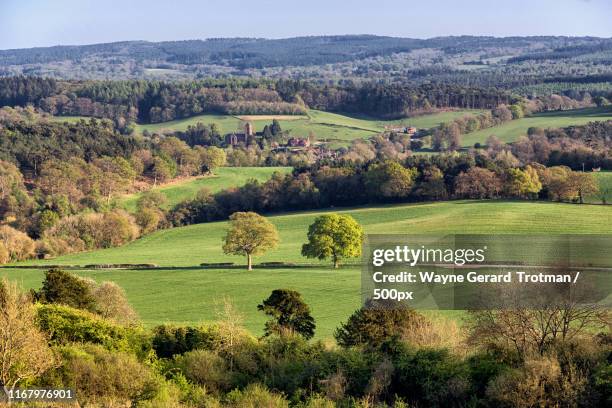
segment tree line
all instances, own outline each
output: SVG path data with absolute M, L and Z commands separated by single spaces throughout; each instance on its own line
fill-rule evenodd
M 306 108 L 310 108 L 330 111 L 362 113 L 387 118 L 404 117 L 414 112 L 429 112 L 441 108 L 491 109 L 501 104 L 513 104 L 518 97 L 500 89 L 471 87 L 448 84 L 398 85 L 348 82 L 344 84 L 322 85 L 310 81 L 292 80 L 204 80 L 177 82 L 149 81 L 59 81 L 19 76 L 0 78 L 0 105 L 15 106 L 25 106 L 31 104 L 53 115 L 90 116 L 111 119 L 122 129 L 128 122 L 158 123 L 205 113 L 248 114 L 304 114 Z

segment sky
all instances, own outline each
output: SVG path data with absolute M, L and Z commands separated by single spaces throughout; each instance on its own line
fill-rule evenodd
M 308 0 L 304 1 L 276 0 L 216 0 L 0 0 L 0 49 L 25 48 L 41 46 L 87 44 L 131 40 L 146 40 L 153 41 L 237 37 L 283 38 L 308 35 L 351 34 L 371 34 L 418 38 L 452 35 L 484 35 L 503 36 L 526 35 L 555 35 L 612 37 L 612 0 L 339 0 Z

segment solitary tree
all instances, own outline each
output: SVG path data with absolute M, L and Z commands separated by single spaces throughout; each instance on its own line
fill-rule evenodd
M 223 250 L 225 254 L 240 255 L 246 255 L 248 263 L 248 271 L 252 270 L 252 256 L 262 254 L 269 249 L 275 248 L 278 244 L 279 240 L 278 233 L 274 225 L 268 221 L 265 217 L 253 212 L 236 212 L 230 216 L 230 225 L 224 240 Z
M 311 258 L 326 259 L 331 258 L 333 262 L 334 268 L 338 268 L 342 258 L 360 256 L 364 233 L 362 228 L 350 215 L 328 214 L 316 218 L 313 224 L 309 228 L 308 235 L 308 242 L 303 245 L 302 250 L 302 255 Z
M 277 289 L 272 292 L 270 296 L 266 299 L 258 306 L 258 310 L 262 311 L 273 319 L 265 323 L 265 335 L 267 336 L 276 333 L 282 334 L 287 332 L 300 334 L 307 339 L 313 338 L 316 325 L 314 319 L 311 315 L 309 306 L 303 301 L 300 293 L 296 291 L 284 289 Z

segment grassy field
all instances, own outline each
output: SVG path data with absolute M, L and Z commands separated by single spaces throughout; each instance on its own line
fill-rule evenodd
M 248 179 L 255 179 L 259 181 L 265 181 L 275 172 L 287 173 L 291 171 L 291 167 L 225 167 L 215 170 L 215 175 L 209 176 L 201 176 L 173 182 L 152 189 L 163 193 L 167 198 L 166 208 L 171 207 L 181 201 L 195 197 L 198 191 L 204 188 L 208 188 L 212 193 L 231 187 L 244 185 Z M 137 193 L 124 196 L 118 199 L 118 205 L 123 208 L 129 211 L 134 211 L 136 208 L 136 202 L 142 193 Z
M 420 128 L 431 128 L 441 123 L 475 111 L 458 111 L 444 112 L 407 119 L 391 121 L 383 121 L 375 119 L 355 117 L 314 110 L 310 110 L 307 116 L 299 116 L 295 117 L 277 116 L 283 130 L 289 130 L 293 136 L 307 137 L 311 132 L 321 141 L 330 141 L 341 144 L 345 144 L 354 139 L 372 136 L 384 130 L 385 126 L 402 123 Z M 152 132 L 161 132 L 165 130 L 186 130 L 188 126 L 192 126 L 199 122 L 206 124 L 215 123 L 219 127 L 222 134 L 234 131 L 239 127 L 242 118 L 247 118 L 254 124 L 256 131 L 260 131 L 273 120 L 273 116 L 269 115 L 232 116 L 226 115 L 207 115 L 194 116 L 190 118 L 155 124 L 137 125 L 137 132 L 141 133 L 145 130 Z
M 306 237 L 307 227 L 321 211 L 278 215 L 269 218 L 279 229 L 281 240 L 280 247 L 254 261 L 286 261 L 312 264 L 310 267 L 290 269 L 256 269 L 251 272 L 236 269 L 214 270 L 198 268 L 199 263 L 229 261 L 244 263 L 244 258 L 223 255 L 220 244 L 227 224 L 223 222 L 208 223 L 156 232 L 123 247 L 66 256 L 44 262 L 56 264 L 121 263 L 156 263 L 167 268 L 152 270 L 84 270 L 76 273 L 99 280 L 112 280 L 122 286 L 145 324 L 152 325 L 165 322 L 194 323 L 216 319 L 216 304 L 225 296 L 229 296 L 244 315 L 246 327 L 255 333 L 261 333 L 264 318 L 255 308 L 275 288 L 290 288 L 300 291 L 311 307 L 318 326 L 317 338 L 328 338 L 332 336 L 334 328 L 360 305 L 360 268 L 348 267 L 335 271 L 325 262 L 306 260 L 300 256 L 300 248 Z M 455 201 L 448 202 L 358 208 L 339 211 L 352 214 L 369 233 L 607 233 L 612 222 L 612 207 L 541 202 Z M 1 269 L 0 273 L 21 282 L 25 288 L 39 288 L 43 274 L 42 270 L 27 269 L 19 270 Z
M 608 107 L 606 108 L 592 108 L 553 112 L 548 112 L 536 114 L 532 116 L 510 121 L 499 126 L 482 130 L 464 135 L 462 143 L 464 147 L 473 147 L 475 143 L 485 144 L 486 140 L 489 136 L 494 135 L 504 142 L 508 143 L 516 140 L 521 136 L 526 135 L 527 131 L 530 127 L 555 128 L 565 127 L 573 125 L 581 125 L 593 121 L 597 121 L 612 120 L 612 108 Z

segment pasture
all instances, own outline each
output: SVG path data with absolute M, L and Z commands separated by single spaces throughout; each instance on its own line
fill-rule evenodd
M 152 188 L 153 191 L 158 191 L 165 195 L 168 200 L 164 208 L 169 208 L 184 200 L 194 198 L 201 189 L 206 188 L 214 193 L 227 188 L 240 186 L 246 183 L 250 179 L 254 179 L 262 182 L 268 179 L 275 172 L 287 173 L 291 171 L 291 167 L 223 167 L 215 170 L 213 175 L 201 176 L 178 180 Z M 132 212 L 135 211 L 137 202 L 142 193 L 136 193 L 123 196 L 117 199 L 118 206 Z
M 449 111 L 398 120 L 386 121 L 369 118 L 361 118 L 345 115 L 314 110 L 310 110 L 307 116 L 265 115 L 244 115 L 238 116 L 205 114 L 195 116 L 190 118 L 154 124 L 136 125 L 136 131 L 141 134 L 145 129 L 152 133 L 160 133 L 166 131 L 184 131 L 190 126 L 194 126 L 199 122 L 206 124 L 215 123 L 223 134 L 237 130 L 244 119 L 253 122 L 256 131 L 262 131 L 264 126 L 270 124 L 273 119 L 278 119 L 283 130 L 288 130 L 292 136 L 305 137 L 314 134 L 318 140 L 331 142 L 335 145 L 346 145 L 352 140 L 360 138 L 367 138 L 384 131 L 385 126 L 402 124 L 422 128 L 430 128 L 453 119 L 474 111 Z
M 463 135 L 462 146 L 466 148 L 473 147 L 475 143 L 485 144 L 488 137 L 494 135 L 502 141 L 506 143 L 510 143 L 515 141 L 520 137 L 527 134 L 527 130 L 531 127 L 552 128 L 558 128 L 567 127 L 573 125 L 582 125 L 590 122 L 612 120 L 612 109 L 608 107 L 606 108 L 591 108 L 563 111 L 547 112 L 536 114 L 532 116 L 510 121 L 498 126 L 478 131 Z
M 155 232 L 123 247 L 70 255 L 47 261 L 31 261 L 22 265 L 47 264 L 83 265 L 95 263 L 156 263 L 163 268 L 150 270 L 80 270 L 75 273 L 99 280 L 112 280 L 122 286 L 145 324 L 149 326 L 165 322 L 192 324 L 216 319 L 217 305 L 225 295 L 230 297 L 240 311 L 244 314 L 246 327 L 254 333 L 261 334 L 264 318 L 255 308 L 275 288 L 290 288 L 300 291 L 311 307 L 317 323 L 317 338 L 330 338 L 335 328 L 360 305 L 360 267 L 348 266 L 338 270 L 332 269 L 329 263 L 302 258 L 300 254 L 301 245 L 305 242 L 308 225 L 325 210 L 282 214 L 269 217 L 279 230 L 281 242 L 279 247 L 255 259 L 255 263 L 266 261 L 280 261 L 304 264 L 301 268 L 258 268 L 251 272 L 241 269 L 204 269 L 197 266 L 203 262 L 233 262 L 245 264 L 242 257 L 224 255 L 220 246 L 228 223 L 218 222 L 195 225 Z M 452 201 L 448 202 L 382 206 L 336 210 L 342 213 L 349 213 L 361 223 L 367 233 L 580 233 L 608 233 L 612 220 L 612 208 L 604 206 L 578 205 L 544 202 L 497 201 Z M 21 282 L 25 288 L 39 288 L 43 275 L 43 269 L 0 269 L 0 274 Z M 458 316 L 460 312 L 451 312 L 450 316 Z

